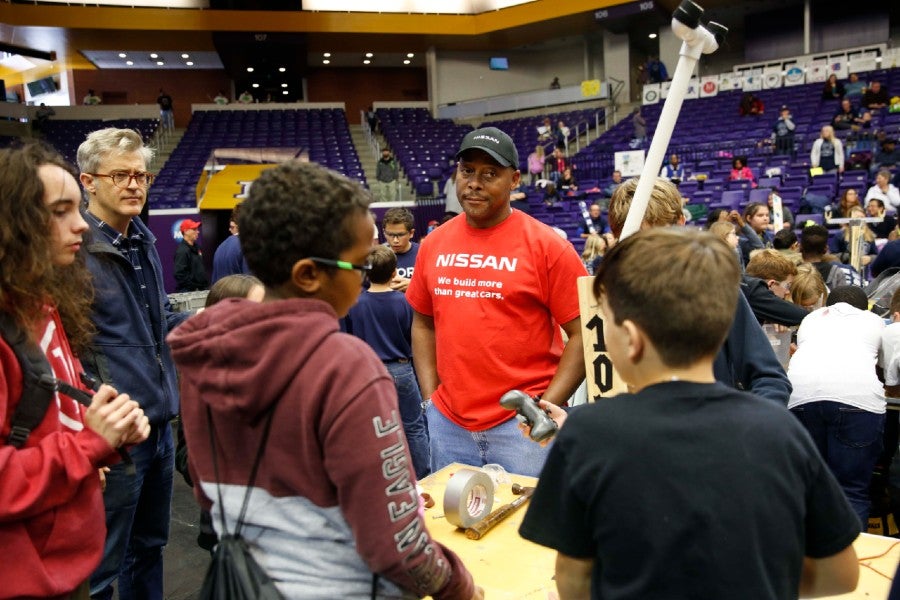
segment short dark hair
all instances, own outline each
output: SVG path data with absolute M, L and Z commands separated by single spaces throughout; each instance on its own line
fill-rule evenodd
M 881 198 L 873 197 L 868 200 L 868 202 L 876 202 L 882 210 L 885 209 L 885 205 L 883 200 Z
M 706 224 L 707 228 L 711 228 L 714 223 L 718 222 L 721 214 L 730 212 L 726 209 L 722 208 L 715 208 L 710 210 L 707 216 L 707 220 Z
M 400 224 L 405 225 L 408 232 L 413 230 L 415 226 L 414 214 L 406 208 L 402 207 L 396 207 L 387 210 L 382 220 L 382 226 Z
M 772 244 L 773 248 L 777 250 L 788 250 L 798 241 L 796 233 L 791 228 L 784 228 L 775 233 Z
M 868 310 L 868 298 L 865 292 L 859 287 L 851 285 L 840 285 L 831 290 L 826 301 L 826 306 L 831 306 L 842 301 L 860 310 L 864 311 Z
M 355 242 L 351 228 L 352 216 L 366 216 L 371 198 L 368 192 L 358 183 L 314 163 L 290 161 L 264 171 L 252 185 L 248 197 L 243 203 L 238 222 L 244 256 L 252 272 L 268 287 L 277 287 L 290 279 L 293 266 L 299 260 L 313 256 L 334 260 Z
M 240 203 L 237 203 L 232 209 L 229 220 L 235 223 L 239 222 L 238 221 L 238 217 L 240 213 Z
M 800 242 L 801 246 L 801 253 L 804 255 L 824 255 L 827 253 L 828 231 L 823 225 L 814 224 L 802 229 Z
M 596 272 L 593 291 L 597 298 L 604 297 L 612 314 L 607 316 L 619 325 L 625 320 L 632 321 L 645 332 L 664 363 L 671 367 L 686 367 L 705 357 L 713 357 L 723 342 L 733 320 L 739 292 L 740 268 L 732 250 L 723 240 L 708 232 L 684 228 L 662 227 L 640 231 L 617 244 L 605 255 Z M 712 294 L 708 292 L 711 281 L 716 283 L 717 291 Z M 659 318 L 674 311 L 680 318 Z
M 390 281 L 397 267 L 397 258 L 394 252 L 386 246 L 380 245 L 374 247 L 371 251 L 369 257 L 372 267 L 369 273 L 369 278 L 372 283 L 381 284 L 385 284 Z

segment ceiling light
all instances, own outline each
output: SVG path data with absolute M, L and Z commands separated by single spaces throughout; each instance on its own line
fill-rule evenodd
M 253 73 L 254 72 L 254 68 L 252 67 L 247 67 L 246 71 L 249 73 Z
M 285 67 L 281 67 L 277 70 L 279 70 L 279 72 L 283 73 L 287 70 L 286 69 Z
M 194 62 L 192 61 L 187 61 L 185 64 L 188 66 L 193 66 L 194 64 Z
M 369 52 L 368 51 L 365 55 L 366 58 L 371 58 L 373 57 L 373 53 Z
M 649 39 L 655 39 L 657 38 L 657 34 L 655 33 L 651 33 L 648 35 Z
M 149 58 L 156 59 L 158 58 L 158 54 L 154 53 L 151 53 Z
M 284 94 L 282 95 L 287 95 L 290 93 L 286 90 L 285 89 L 282 93 Z
M 129 60 L 127 62 L 126 60 L 126 65 L 131 66 L 134 64 L 133 61 Z
M 281 86 L 283 88 L 287 88 L 288 86 L 288 84 L 286 83 L 282 83 Z
M 405 59 L 402 64 L 409 65 L 411 61 L 409 59 Z
M 181 58 L 185 59 L 189 58 L 189 54 L 185 53 L 183 53 L 182 55 L 181 53 Z
M 160 60 L 155 63 L 159 66 L 164 66 L 165 62 Z
M 120 53 L 117 55 L 121 58 L 126 58 L 126 53 Z
M 259 84 L 257 83 L 253 83 L 252 86 L 254 88 L 259 88 Z
M 330 58 L 332 53 L 326 52 L 324 54 L 323 52 L 323 57 L 328 58 Z
M 325 58 L 322 62 L 327 65 L 328 64 L 330 64 L 330 60 L 326 59 Z
M 362 63 L 367 65 L 371 63 L 371 61 L 367 59 L 365 59 Z
M 414 53 L 408 53 L 407 56 L 407 58 L 413 58 L 415 56 Z

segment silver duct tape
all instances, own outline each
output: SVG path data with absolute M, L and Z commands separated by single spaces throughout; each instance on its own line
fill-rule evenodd
M 493 507 L 493 483 L 489 475 L 480 470 L 468 469 L 459 469 L 450 478 L 446 487 L 443 500 L 445 517 L 447 521 L 459 528 L 467 528 L 482 520 L 490 514 Z

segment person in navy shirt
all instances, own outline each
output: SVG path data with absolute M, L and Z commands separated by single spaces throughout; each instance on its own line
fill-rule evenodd
M 415 231 L 414 215 L 408 209 L 398 207 L 390 209 L 386 212 L 382 222 L 383 231 L 389 248 L 393 251 L 397 258 L 397 273 L 391 282 L 391 288 L 396 291 L 405 292 L 413 275 L 416 258 L 420 244 L 412 241 Z

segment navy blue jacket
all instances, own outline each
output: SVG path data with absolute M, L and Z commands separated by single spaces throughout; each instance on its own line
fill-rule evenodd
M 143 245 L 151 270 L 146 275 L 147 283 L 157 301 L 150 306 L 150 318 L 157 326 L 149 326 L 136 272 L 129 261 L 107 239 L 90 218 L 86 219 L 90 226 L 90 236 L 83 249 L 86 264 L 92 275 L 95 292 L 91 318 L 97 330 L 91 345 L 80 358 L 85 370 L 97 379 L 114 387 L 120 393 L 126 393 L 139 403 L 153 425 L 161 425 L 179 413 L 179 399 L 175 367 L 165 338 L 169 331 L 188 317 L 190 313 L 174 313 L 165 294 L 160 259 L 155 247 L 156 238 L 138 218 L 134 218 L 130 225 L 143 235 Z
M 777 402 L 786 406 L 792 391 L 792 387 L 767 338 L 743 294 L 738 294 L 738 302 L 733 322 L 726 339 L 714 362 L 714 373 L 716 380 L 735 388 L 750 391 L 757 395 Z

